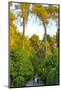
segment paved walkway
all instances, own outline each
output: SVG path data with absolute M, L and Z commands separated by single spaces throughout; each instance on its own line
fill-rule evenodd
M 28 81 L 25 86 L 43 86 L 44 84 L 42 80 L 39 80 L 39 83 L 35 83 L 34 80 L 32 80 L 32 79 Z

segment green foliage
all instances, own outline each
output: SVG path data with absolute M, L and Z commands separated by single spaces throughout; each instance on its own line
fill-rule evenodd
M 56 44 L 55 41 L 54 37 L 50 37 L 50 38 L 49 42 L 52 49 L 54 48 Z
M 51 70 L 52 69 L 58 67 L 58 50 L 59 49 L 55 48 L 54 47 L 53 52 L 46 60 L 45 57 L 41 57 L 43 58 L 40 57 L 40 58 L 39 64 L 37 68 L 38 68 L 38 73 L 42 80 L 46 83 L 46 78 L 48 78 L 48 75 Z M 42 54 L 42 56 L 43 56 L 43 55 Z M 56 72 L 57 72 L 57 71 L 56 70 Z M 53 81 L 52 80 L 52 82 L 53 82 Z
M 42 80 L 45 82 L 46 80 L 47 75 L 50 68 L 49 63 L 49 61 L 44 58 L 43 58 L 39 60 L 41 61 L 40 62 L 38 66 L 38 73 Z M 48 66 L 49 66 L 49 67 L 48 68 Z
M 24 86 L 25 83 L 23 82 L 25 82 L 24 77 L 20 76 L 19 76 L 14 79 L 15 85 L 15 87 L 19 87 L 22 86 L 20 87 Z
M 58 48 L 59 46 L 59 28 L 58 31 L 56 33 L 56 42 Z
M 58 71 L 56 67 L 54 68 L 53 68 L 49 71 L 46 81 L 46 85 L 55 85 L 59 83 L 58 80 Z
M 10 76 L 11 84 L 14 86 L 12 87 L 16 86 L 17 83 L 19 85 L 21 83 L 22 79 L 24 84 L 24 81 L 26 81 L 32 77 L 33 73 L 33 67 L 31 62 L 29 56 L 25 55 L 25 51 L 21 50 L 21 48 L 20 48 L 16 46 L 16 47 L 10 49 Z M 21 87 L 22 85 L 23 84 L 20 85 Z M 19 80 L 19 78 L 20 78 L 20 79 Z
M 31 38 L 32 41 L 35 42 L 39 42 L 39 36 L 35 34 L 33 34 Z
M 38 36 L 34 34 L 35 35 L 32 35 L 31 39 L 30 37 L 31 44 L 35 51 L 37 53 L 39 49 L 40 45 L 40 43 L 39 36 Z
M 55 69 L 52 69 L 58 67 L 58 49 L 57 47 L 53 48 L 52 53 L 51 51 L 51 55 L 49 55 L 47 59 L 43 56 L 45 56 L 45 52 L 43 40 L 41 43 L 38 38 L 38 43 L 35 38 L 30 39 L 30 40 L 26 38 L 25 37 L 24 49 L 22 49 L 22 45 L 20 43 L 20 47 L 19 44 L 15 44 L 15 47 L 10 48 L 10 77 L 11 87 L 16 87 L 25 86 L 25 84 L 30 78 L 34 77 L 35 73 L 36 75 L 37 73 L 44 82 L 46 86 L 47 84 L 51 85 L 49 84 L 51 82 L 47 80 L 50 80 L 47 78 L 51 78 L 49 77 L 52 71 L 53 74 L 52 79 L 52 80 L 51 84 L 54 84 L 52 83 L 56 84 L 57 83 L 52 81 L 54 80 L 56 78 L 58 83 L 58 73 L 57 75 L 57 79 L 55 76 L 56 76 L 55 71 Z M 33 43 L 35 43 L 36 41 L 36 46 L 39 42 L 39 46 L 38 46 L 36 51 L 35 47 L 32 45 L 34 45 Z M 48 45 L 47 45 L 50 50 L 50 48 L 49 43 Z M 21 43 L 21 38 L 20 41 Z M 33 41 L 34 39 L 34 42 Z M 48 52 L 49 54 L 49 51 Z
M 54 48 L 53 51 L 53 52 L 50 59 L 50 64 L 53 66 L 51 67 L 56 67 L 58 64 L 58 48 Z

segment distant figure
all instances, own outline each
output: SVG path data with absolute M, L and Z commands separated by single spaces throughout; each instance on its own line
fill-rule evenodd
M 33 76 L 33 86 L 35 84 L 35 80 Z
M 36 76 L 35 81 L 35 86 L 37 84 L 37 80 L 38 78 Z
M 37 79 L 37 84 L 39 84 L 39 79 Z

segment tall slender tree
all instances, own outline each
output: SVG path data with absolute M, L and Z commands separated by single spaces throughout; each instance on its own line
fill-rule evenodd
M 46 27 L 49 22 L 49 19 L 53 18 L 56 19 L 57 17 L 58 12 L 58 8 L 56 6 L 50 5 L 45 7 L 45 6 L 38 4 L 36 4 L 32 6 L 32 11 L 35 15 L 36 13 L 36 15 L 40 20 L 41 22 L 42 20 L 42 24 L 44 28 L 45 32 L 44 36 L 45 38 L 44 37 L 45 47 L 45 56 L 47 59 L 47 43 L 46 45 L 47 41 L 47 36 L 46 38 L 47 32 L 47 27 Z
M 20 16 L 23 20 L 23 50 L 24 48 L 24 42 L 25 30 L 25 26 L 27 22 L 29 13 L 29 8 L 30 4 L 26 3 L 21 3 L 20 6 L 20 11 L 21 9 Z

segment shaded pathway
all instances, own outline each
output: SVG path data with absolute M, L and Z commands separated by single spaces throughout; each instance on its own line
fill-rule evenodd
M 35 77 L 34 80 L 32 79 L 27 82 L 25 86 L 43 86 L 44 85 L 43 81 L 38 77 Z

